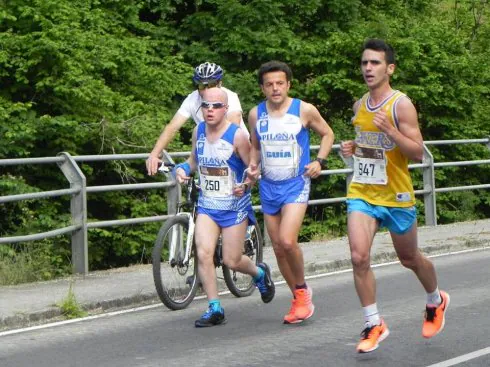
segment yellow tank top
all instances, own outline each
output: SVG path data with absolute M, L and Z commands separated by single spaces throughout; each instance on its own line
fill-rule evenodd
M 362 199 L 374 205 L 393 207 L 410 207 L 415 205 L 415 200 L 413 186 L 408 169 L 408 160 L 402 153 L 394 141 L 376 127 L 373 122 L 374 117 L 377 111 L 384 109 L 393 125 L 397 127 L 395 108 L 398 100 L 406 95 L 398 91 L 393 91 L 392 95 L 377 106 L 370 106 L 368 93 L 362 97 L 357 112 L 352 121 L 355 128 L 356 136 L 355 140 L 356 144 L 353 170 L 354 170 L 353 178 L 348 188 L 347 199 Z

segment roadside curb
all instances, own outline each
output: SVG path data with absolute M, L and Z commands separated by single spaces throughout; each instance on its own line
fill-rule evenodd
M 121 309 L 145 305 L 157 303 L 161 303 L 156 292 L 152 293 L 146 294 L 139 294 L 131 296 L 81 304 L 80 306 L 84 311 L 88 312 L 90 316 L 103 313 L 109 310 L 113 311 Z M 50 322 L 66 320 L 60 308 L 56 306 L 53 306 L 48 309 L 30 313 L 22 313 L 12 316 L 8 316 L 0 319 L 0 331 L 32 326 Z
M 121 297 L 94 302 L 81 303 L 81 308 L 91 315 L 100 314 L 109 311 L 161 303 L 156 292 L 140 293 L 129 296 Z M 4 331 L 46 323 L 65 320 L 60 308 L 54 305 L 46 309 L 30 313 L 21 313 L 11 316 L 0 318 L 0 331 Z M 490 242 L 487 240 L 475 240 L 462 243 L 454 244 L 431 246 L 426 246 L 419 249 L 427 256 L 460 251 L 471 249 L 480 250 L 485 250 L 490 248 Z M 351 269 L 351 263 L 350 258 L 345 258 L 332 261 L 323 261 L 319 260 L 305 263 L 305 275 L 310 276 L 342 270 Z M 395 251 L 385 251 L 372 255 L 372 265 L 386 263 L 398 260 Z M 273 270 L 272 275 L 274 282 L 283 281 L 282 276 L 278 270 Z M 227 287 L 222 283 L 218 291 L 226 291 Z

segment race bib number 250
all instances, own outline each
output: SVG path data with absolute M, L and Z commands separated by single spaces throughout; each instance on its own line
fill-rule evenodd
M 232 194 L 232 177 L 230 177 L 230 171 L 228 167 L 206 167 L 202 166 L 204 167 L 200 167 L 201 187 L 202 191 L 205 196 L 218 197 L 224 197 L 228 196 Z

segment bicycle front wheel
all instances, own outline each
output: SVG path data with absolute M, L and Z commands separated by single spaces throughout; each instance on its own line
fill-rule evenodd
M 251 276 L 234 271 L 223 265 L 222 269 L 225 282 L 231 293 L 237 297 L 245 297 L 251 295 L 255 289 L 255 285 Z M 247 235 L 244 244 L 243 254 L 251 259 L 257 265 L 262 262 L 263 256 L 263 240 L 260 229 L 257 223 L 254 225 L 250 225 L 247 229 Z
M 196 253 L 194 244 L 193 244 L 188 262 L 184 262 L 185 250 L 189 227 L 189 218 L 182 216 L 177 216 L 167 220 L 160 229 L 154 247 L 152 254 L 153 276 L 156 289 L 159 297 L 164 304 L 171 310 L 178 310 L 186 308 L 194 298 L 198 288 L 197 265 Z

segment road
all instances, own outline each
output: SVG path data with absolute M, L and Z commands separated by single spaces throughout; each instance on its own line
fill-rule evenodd
M 282 325 L 281 320 L 288 308 L 290 295 L 284 284 L 277 287 L 275 300 L 270 304 L 263 305 L 257 292 L 250 297 L 238 299 L 226 294 L 222 301 L 229 321 L 226 325 L 205 329 L 195 329 L 193 323 L 206 307 L 204 300 L 196 300 L 187 310 L 172 312 L 160 307 L 8 335 L 0 336 L 0 367 L 45 366 L 96 366 L 100 367 L 131 366 L 315 366 L 421 366 L 444 367 L 455 365 L 454 358 L 460 357 L 460 366 L 490 366 L 490 307 L 489 281 L 490 277 L 490 251 L 477 251 L 434 258 L 442 288 L 450 292 L 451 300 L 445 331 L 429 341 L 420 337 L 425 298 L 423 290 L 413 274 L 398 264 L 386 265 L 375 268 L 378 285 L 378 307 L 392 332 L 377 351 L 367 354 L 356 354 L 355 348 L 362 326 L 362 314 L 353 285 L 351 272 L 343 272 L 308 280 L 314 291 L 316 313 L 312 319 L 300 325 Z

